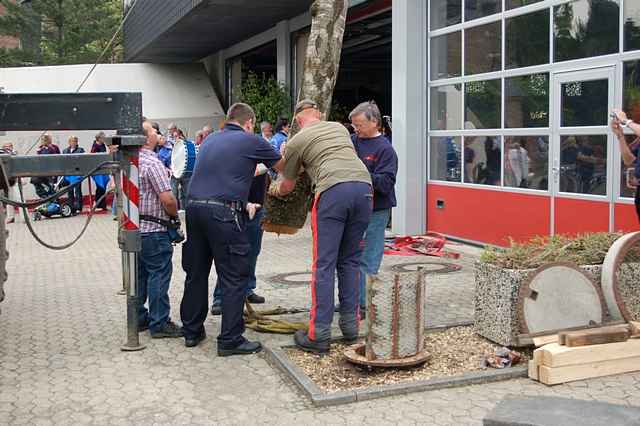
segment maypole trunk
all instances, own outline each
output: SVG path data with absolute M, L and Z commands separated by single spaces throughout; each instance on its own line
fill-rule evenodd
M 297 100 L 310 99 L 317 103 L 325 118 L 329 115 L 332 102 L 332 96 L 338 75 L 342 46 L 349 0 L 315 0 L 311 7 L 312 23 L 307 47 L 302 84 Z M 313 196 L 311 181 L 305 172 L 298 177 L 295 189 L 287 196 L 280 198 L 267 195 L 264 206 L 266 213 L 263 223 L 263 229 L 268 232 L 274 232 L 280 234 L 294 234 L 304 226 Z M 294 118 L 288 138 L 293 137 L 299 130 Z

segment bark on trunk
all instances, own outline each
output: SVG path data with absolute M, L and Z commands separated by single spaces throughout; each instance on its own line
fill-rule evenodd
M 338 75 L 343 39 L 349 2 L 345 0 L 315 0 L 311 7 L 312 23 L 307 48 L 302 82 L 298 100 L 310 99 L 317 103 L 324 117 L 328 116 L 332 102 L 332 96 Z M 311 179 L 304 173 L 299 176 L 294 192 L 281 199 L 267 195 L 264 206 L 266 213 L 263 223 L 263 229 L 268 232 L 274 232 L 280 234 L 294 234 L 303 227 L 313 198 Z M 294 118 L 289 134 L 289 138 L 293 137 L 300 130 Z

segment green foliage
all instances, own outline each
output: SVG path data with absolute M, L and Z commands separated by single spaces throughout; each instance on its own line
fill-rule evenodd
M 34 0 L 21 6 L 8 0 L 0 0 L 7 11 L 6 15 L 0 18 L 0 34 L 18 37 L 21 41 L 22 48 L 9 52 L 0 52 L 0 65 L 5 66 L 77 64 L 95 62 L 106 47 L 109 41 L 118 28 L 122 17 L 122 0 Z M 103 60 L 110 62 L 120 62 L 122 54 L 121 41 L 121 34 Z
M 328 119 L 329 121 L 333 121 L 342 123 L 346 123 L 350 122 L 349 115 L 350 111 L 348 107 L 341 105 L 337 102 L 334 101 L 332 104 Z
M 480 261 L 508 269 L 533 269 L 550 262 L 571 262 L 580 265 L 595 265 L 602 264 L 609 249 L 615 240 L 623 235 L 619 233 L 606 233 L 591 233 L 581 234 L 575 237 L 562 236 L 546 237 L 535 237 L 524 243 L 518 243 L 511 241 L 510 247 L 506 249 L 488 248 L 482 253 Z M 636 261 L 640 260 L 639 252 L 635 251 L 625 258 L 625 261 Z
M 252 107 L 256 114 L 256 134 L 260 131 L 260 122 L 267 121 L 274 125 L 281 116 L 290 116 L 291 112 L 291 100 L 287 88 L 272 77 L 259 76 L 254 73 L 249 73 L 247 77 L 238 88 L 240 102 L 244 102 Z

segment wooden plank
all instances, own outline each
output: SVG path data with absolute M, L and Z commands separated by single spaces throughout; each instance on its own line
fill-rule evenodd
M 538 366 L 535 361 L 535 360 L 532 359 L 528 361 L 528 377 L 534 380 L 539 381 Z
M 533 345 L 533 338 L 537 337 L 548 336 L 554 334 L 558 334 L 562 332 L 569 331 L 582 330 L 602 327 L 605 326 L 610 326 L 627 324 L 626 321 L 618 320 L 620 321 L 614 321 L 603 324 L 597 324 L 567 328 L 561 329 L 551 330 L 543 332 L 524 334 L 517 335 L 518 346 L 529 346 Z
M 550 335 L 538 337 L 535 337 L 531 340 L 533 340 L 533 345 L 536 347 L 540 347 L 549 344 L 558 342 L 558 334 L 554 334 Z
M 549 367 L 557 367 L 573 365 L 579 365 L 604 361 L 622 359 L 632 357 L 640 357 L 640 340 L 635 339 L 624 342 L 606 344 L 575 347 L 564 346 L 557 344 L 549 344 L 540 349 L 540 359 L 539 364 Z
M 640 370 L 640 357 L 632 357 L 621 359 L 604 361 L 579 365 L 574 365 L 558 367 L 539 366 L 539 374 L 540 382 L 550 385 L 606 376 L 634 372 Z
M 564 345 L 571 347 L 584 346 L 598 344 L 602 344 L 620 342 L 628 340 L 630 335 L 629 330 L 629 326 L 625 324 L 625 325 L 606 327 L 602 327 L 594 329 L 566 332 L 560 333 L 562 337 Z

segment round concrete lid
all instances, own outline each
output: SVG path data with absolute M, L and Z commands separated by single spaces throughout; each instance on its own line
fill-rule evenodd
M 518 312 L 520 325 L 522 333 L 534 333 L 602 323 L 605 318 L 606 310 L 600 288 L 576 265 L 568 263 L 554 262 L 543 266 L 533 271 L 521 286 L 518 296 Z
M 624 235 L 615 241 L 610 248 L 603 263 L 602 276 L 602 289 L 607 306 L 611 319 L 615 320 L 636 321 L 640 320 L 640 313 L 638 313 L 638 296 L 635 285 L 629 286 L 629 282 L 637 282 L 636 277 L 637 263 L 625 271 L 620 269 L 623 263 L 627 254 L 633 249 L 637 249 L 636 245 L 640 243 L 640 232 L 633 232 Z

